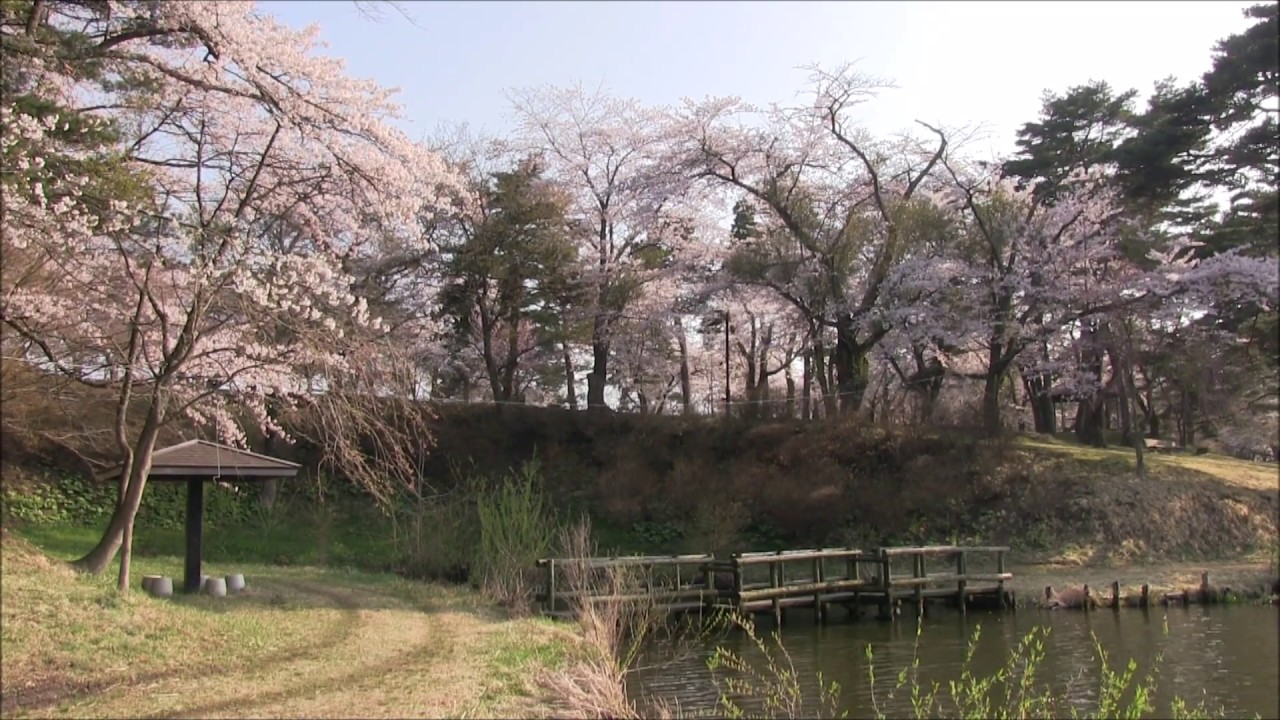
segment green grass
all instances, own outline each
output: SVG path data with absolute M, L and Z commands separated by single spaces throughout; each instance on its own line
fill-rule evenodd
M 79 554 L 84 531 L 46 530 L 28 535 L 37 545 L 48 540 L 50 554 L 6 530 L 3 545 L 2 628 L 3 712 L 4 716 L 238 716 L 443 717 L 546 714 L 546 706 L 527 680 L 541 668 L 563 662 L 578 641 L 569 630 L 541 620 L 511 618 L 469 588 L 411 581 L 393 575 L 342 568 L 267 565 L 244 560 L 207 562 L 209 573 L 243 572 L 250 587 L 242 594 L 220 599 L 194 595 L 157 600 L 135 589 L 123 595 L 114 592 L 111 570 L 98 577 L 76 574 L 55 558 Z M 142 574 L 164 574 L 181 579 L 181 558 L 164 555 L 136 558 L 134 586 Z

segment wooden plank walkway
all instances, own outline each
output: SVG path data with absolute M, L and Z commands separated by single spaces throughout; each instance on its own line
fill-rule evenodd
M 863 604 L 877 606 L 880 619 L 893 619 L 905 604 L 923 615 L 929 602 L 943 601 L 964 612 L 970 607 L 1014 608 L 1013 595 L 1004 585 L 1013 575 L 1005 570 L 1006 546 L 924 546 L 920 547 L 884 547 L 874 550 L 832 548 L 740 553 L 718 560 L 713 554 L 592 558 L 550 558 L 537 561 L 542 575 L 537 597 L 545 614 L 562 617 L 571 615 L 572 602 L 652 601 L 665 611 L 680 612 L 733 608 L 746 613 L 769 613 L 778 624 L 784 621 L 785 609 L 813 608 L 815 622 L 826 621 L 831 606 L 841 606 L 850 614 L 860 615 Z M 604 569 L 627 567 L 627 588 L 609 587 Z

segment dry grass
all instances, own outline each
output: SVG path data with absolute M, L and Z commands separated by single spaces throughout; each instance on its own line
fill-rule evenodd
M 626 693 L 625 676 L 634 654 L 655 618 L 650 603 L 594 602 L 580 597 L 572 604 L 583 639 L 579 657 L 565 667 L 544 671 L 537 680 L 551 695 L 559 699 L 559 712 L 574 717 L 631 719 L 641 717 Z M 611 568 L 600 573 L 584 562 L 566 563 L 562 571 L 568 588 L 573 591 L 610 595 L 620 594 L 629 579 L 624 568 Z M 596 551 L 587 522 L 583 521 L 562 531 L 559 544 L 561 557 L 584 559 L 594 557 Z
M 550 711 L 524 679 L 564 662 L 573 643 L 573 633 L 541 620 L 511 620 L 468 589 L 410 582 L 392 576 L 318 569 L 241 566 L 251 585 L 244 594 L 229 598 L 179 597 L 173 600 L 154 599 L 136 591 L 119 597 L 105 580 L 76 575 L 19 538 L 5 532 L 3 543 L 3 714 L 7 717 L 439 717 L 545 715 Z M 181 576 L 178 559 L 140 559 L 138 572 Z M 234 571 L 228 567 L 209 567 L 211 573 Z
M 1023 553 L 1023 560 L 1069 566 L 1215 560 L 1239 561 L 1262 556 L 1276 545 L 1280 503 L 1280 476 L 1275 465 L 1250 462 L 1215 455 L 1147 454 L 1148 471 L 1144 480 L 1135 479 L 1133 452 L 1126 448 L 1097 449 L 1040 437 L 1020 437 L 1010 460 L 1022 464 L 1030 481 L 1011 506 L 1009 526 L 1015 530 L 1011 544 L 1023 547 L 1038 546 L 1040 550 Z
M 643 717 L 669 718 L 678 716 L 678 707 L 661 699 L 654 699 L 643 709 L 627 694 L 626 679 L 643 644 L 655 633 L 671 629 L 669 616 L 651 600 L 613 600 L 593 601 L 578 599 L 571 603 L 583 638 L 577 657 L 562 667 L 541 671 L 537 681 L 550 695 L 558 698 L 557 715 L 562 717 L 599 718 L 630 720 Z M 606 596 L 633 594 L 646 583 L 642 573 L 634 566 L 599 569 L 580 562 L 563 564 L 563 576 L 570 590 Z M 597 555 L 589 524 L 585 519 L 561 531 L 559 556 L 569 558 L 589 558 Z M 669 657 L 675 663 L 688 648 L 700 647 L 705 635 L 694 634 L 683 642 L 672 642 Z

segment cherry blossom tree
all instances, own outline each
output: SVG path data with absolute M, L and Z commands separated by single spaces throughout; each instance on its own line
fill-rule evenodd
M 649 282 L 665 273 L 673 248 L 664 244 L 675 236 L 663 233 L 663 211 L 672 200 L 681 196 L 684 179 L 664 162 L 665 114 L 599 91 L 590 92 L 578 87 L 529 89 L 513 92 L 512 100 L 519 127 L 516 148 L 542 152 L 550 177 L 556 179 L 570 196 L 570 218 L 576 221 L 575 238 L 579 246 L 580 282 L 588 294 L 586 309 L 589 316 L 592 369 L 588 376 L 588 407 L 605 407 L 605 388 L 610 378 L 609 361 L 618 325 Z
M 1134 300 L 1124 297 L 1124 283 L 1117 275 L 1104 282 L 1095 268 L 1124 261 L 1117 248 L 1122 219 L 1117 205 L 1095 178 L 1079 178 L 1065 185 L 1053 206 L 1040 201 L 1030 192 L 987 173 L 967 173 L 947 163 L 953 181 L 952 200 L 963 217 L 963 228 L 952 244 L 902 265 L 893 280 L 898 287 L 919 292 L 920 305 L 905 304 L 896 311 L 900 322 L 913 318 L 921 321 L 921 331 L 935 338 L 951 355 L 980 354 L 985 369 L 978 377 L 984 381 L 982 415 L 985 431 L 994 434 L 1000 430 L 999 390 L 1022 352 L 1031 344 L 1043 340 L 1069 325 Z
M 907 246 L 899 217 L 903 206 L 930 183 L 949 145 L 944 132 L 922 123 L 938 139 L 931 147 L 909 136 L 896 143 L 878 142 L 854 125 L 850 115 L 855 107 L 890 84 L 862 75 L 847 64 L 832 72 L 812 67 L 813 104 L 805 107 L 756 109 L 730 97 L 687 104 L 680 118 L 684 145 L 683 159 L 686 170 L 710 182 L 739 191 L 765 215 L 765 232 L 757 239 L 740 244 L 734 273 L 742 281 L 770 288 L 802 313 L 819 337 L 821 327 L 835 332 L 835 347 L 832 357 L 840 409 L 857 410 L 868 383 L 868 354 L 890 329 L 881 319 L 883 285 Z
M 5 175 L 3 229 L 5 254 L 18 253 L 29 271 L 4 277 L 0 320 L 21 342 L 35 367 L 117 392 L 116 441 L 124 460 L 119 500 L 102 540 L 77 566 L 100 573 L 122 547 L 119 587 L 127 590 L 132 530 L 160 429 L 178 415 L 212 427 L 225 442 L 245 443 L 238 420 L 245 415 L 268 431 L 284 434 L 267 406 L 303 402 L 317 392 L 332 395 L 360 362 L 373 359 L 359 350 L 386 331 L 357 291 L 362 264 L 423 242 L 417 220 L 455 180 L 439 160 L 386 124 L 397 113 L 389 91 L 345 75 L 341 62 L 314 55 L 316 27 L 295 32 L 256 12 L 249 2 L 115 3 L 31 2 L 26 23 L 5 22 L 5 49 L 21 51 L 23 101 L 4 105 L 4 167 L 27 168 L 20 182 Z M 141 189 L 122 200 L 95 199 L 82 192 L 93 184 L 86 176 L 59 176 L 64 156 L 88 164 L 112 162 Z M 110 141 L 86 150 L 54 133 L 74 123 L 103 128 Z M 141 427 L 130 431 L 125 421 L 134 406 L 142 411 Z M 388 383 L 376 382 L 366 390 L 386 390 Z

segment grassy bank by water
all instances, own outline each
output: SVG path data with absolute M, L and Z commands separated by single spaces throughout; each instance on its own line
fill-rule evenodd
M 529 681 L 542 668 L 557 668 L 576 653 L 578 640 L 570 629 L 541 620 L 512 618 L 468 588 L 404 580 L 393 575 L 302 566 L 288 567 L 239 562 L 207 563 L 210 573 L 243 572 L 249 581 L 247 592 L 230 598 L 186 597 L 155 599 L 135 590 L 122 597 L 114 591 L 112 573 L 96 578 L 76 574 L 60 562 L 86 547 L 74 533 L 45 531 L 41 537 L 51 545 L 45 550 L 6 529 L 0 549 L 3 566 L 3 714 L 7 717 L 477 717 L 546 715 L 549 708 Z M 135 558 L 135 579 L 150 573 L 181 578 L 181 558 L 162 555 Z

